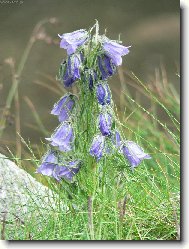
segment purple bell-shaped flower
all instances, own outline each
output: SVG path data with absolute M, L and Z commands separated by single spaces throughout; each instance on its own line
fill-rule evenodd
M 109 136 L 111 134 L 112 122 L 112 116 L 107 112 L 105 113 L 101 113 L 99 116 L 99 127 L 101 132 L 103 136 Z
M 116 129 L 113 133 L 111 138 L 112 140 L 113 145 L 118 149 L 121 147 L 121 142 L 122 144 L 121 137 L 120 133 L 119 133 Z
M 73 177 L 79 172 L 81 164 L 80 161 L 76 160 L 74 161 L 68 162 L 63 166 L 59 166 L 55 167 L 53 177 L 59 181 L 60 181 L 62 177 L 63 178 L 67 180 L 72 181 Z
M 75 100 L 76 96 L 72 94 L 67 94 L 61 98 L 54 106 L 50 114 L 57 115 L 60 122 L 62 122 L 68 120 L 73 109 L 75 105 Z
M 66 163 L 63 165 L 58 163 L 58 157 L 57 152 L 49 150 L 43 158 L 41 164 L 36 171 L 36 173 L 38 173 L 51 177 L 55 178 L 58 181 L 62 180 L 60 179 L 62 178 L 66 179 L 70 181 L 73 179 L 74 175 L 78 173 L 80 168 L 80 161 L 77 160 Z
M 122 56 L 123 56 L 129 53 L 129 49 L 127 49 L 131 46 L 127 47 L 126 47 L 114 41 L 112 41 L 107 38 L 105 38 L 102 44 L 103 50 L 104 48 L 105 53 L 112 61 L 115 66 L 118 66 L 122 64 Z
M 87 88 L 88 88 L 92 91 L 94 87 L 94 85 L 97 79 L 97 75 L 95 71 L 92 69 L 85 69 L 84 72 L 84 78 L 86 85 L 87 83 Z
M 92 142 L 92 144 L 90 150 L 90 155 L 94 156 L 97 160 L 101 160 L 100 159 L 103 155 L 105 144 L 105 137 L 101 135 L 96 135 L 98 136 L 95 136 Z
M 69 87 L 77 80 L 81 78 L 80 72 L 80 68 L 82 64 L 81 55 L 82 54 L 76 54 L 76 53 L 74 54 L 69 56 L 66 64 L 65 62 L 61 64 L 61 73 L 60 78 L 63 80 L 65 87 Z
M 67 50 L 67 54 L 70 55 L 74 53 L 77 49 L 77 48 L 81 46 L 86 42 L 88 38 L 88 34 L 86 30 L 82 29 L 69 33 L 66 33 L 62 35 L 57 35 L 61 38 L 60 47 L 61 48 L 63 48 Z
M 109 87 L 107 83 L 105 82 L 101 82 L 103 83 L 99 83 L 96 87 L 96 93 L 97 99 L 99 104 L 102 105 L 110 104 L 111 100 L 111 95 Z
M 50 141 L 52 146 L 58 146 L 60 151 L 62 151 L 67 152 L 72 150 L 72 147 L 74 138 L 73 129 L 69 123 L 68 122 L 64 122 L 56 129 L 54 133 L 51 137 L 52 138 L 45 138 L 49 141 Z
M 58 160 L 57 153 L 58 152 L 49 150 L 44 156 L 42 159 L 42 162 L 40 166 L 36 171 L 38 173 L 40 173 L 44 175 L 51 176 L 52 176 L 53 171 L 55 167 L 58 163 Z
M 129 162 L 131 166 L 132 170 L 139 165 L 142 160 L 147 159 L 151 159 L 151 156 L 145 153 L 143 150 L 139 145 L 132 141 L 125 141 L 122 147 L 122 151 L 126 159 L 128 159 Z
M 101 73 L 101 76 L 102 80 L 106 80 L 107 78 L 111 76 L 116 72 L 116 68 L 114 63 L 113 62 L 110 57 L 109 57 L 105 54 L 101 55 L 99 55 L 98 58 L 98 63 L 99 69 Z

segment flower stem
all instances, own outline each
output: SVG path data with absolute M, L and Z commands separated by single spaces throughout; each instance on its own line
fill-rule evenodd
M 36 41 L 36 36 L 40 30 L 43 25 L 47 23 L 53 23 L 55 19 L 51 18 L 49 19 L 45 19 L 39 22 L 34 28 L 31 36 L 24 51 L 19 64 L 18 67 L 17 71 L 16 71 L 12 81 L 12 85 L 9 91 L 6 101 L 5 106 L 3 110 L 2 116 L 0 122 L 0 137 L 1 137 L 5 128 L 6 120 L 6 115 L 10 108 L 11 108 L 12 102 L 17 91 L 20 81 L 23 70 L 28 58 L 30 53 L 33 46 Z
M 93 201 L 91 196 L 89 196 L 88 199 L 88 224 L 91 237 L 91 240 L 94 240 L 94 232 L 93 217 Z

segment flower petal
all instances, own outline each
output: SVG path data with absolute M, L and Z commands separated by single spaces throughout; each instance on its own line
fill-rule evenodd
M 57 35 L 61 38 L 60 47 L 66 49 L 67 49 L 68 56 L 76 52 L 77 48 L 84 44 L 87 40 L 88 38 L 88 34 L 86 30 L 82 29 L 81 30 L 73 31 L 75 32 L 68 33 L 61 35 Z
M 111 134 L 112 120 L 112 116 L 108 113 L 101 113 L 99 116 L 99 127 L 101 132 L 103 136 L 109 136 Z
M 99 83 L 96 88 L 96 93 L 97 99 L 99 104 L 103 105 L 110 104 L 111 100 L 111 95 L 109 87 L 107 83 L 105 82 L 101 83 Z
M 81 164 L 80 161 L 76 160 L 74 161 L 68 162 L 68 163 L 64 165 L 66 166 L 57 166 L 54 172 L 53 173 L 54 178 L 55 178 L 59 181 L 62 179 L 60 178 L 64 178 L 70 181 L 72 180 L 75 175 L 79 172 Z
M 90 154 L 95 157 L 96 157 L 97 160 L 101 160 L 100 159 L 103 155 L 104 148 L 105 142 L 105 137 L 101 135 L 96 135 L 98 136 L 94 137 L 90 150 Z
M 115 147 L 119 149 L 121 146 L 121 141 L 122 143 L 120 133 L 116 130 L 112 135 L 112 141 L 115 146 Z
M 145 153 L 141 147 L 139 145 L 132 141 L 126 141 L 123 146 L 122 148 L 124 156 L 127 158 L 131 165 L 132 169 L 133 169 L 139 165 L 142 160 L 147 159 L 151 159 L 151 156 Z
M 40 167 L 37 169 L 37 173 L 40 173 L 47 176 L 52 176 L 54 170 L 56 166 L 56 164 L 45 162 L 43 163 L 42 163 Z
M 47 138 L 51 143 L 52 146 L 59 146 L 59 149 L 62 151 L 66 152 L 71 150 L 72 148 L 72 144 L 74 139 L 73 130 L 70 124 L 66 122 L 64 122 L 56 129 L 54 134 L 50 137 L 52 138 Z
M 113 63 L 117 66 L 118 66 L 122 64 L 122 56 L 123 56 L 129 53 L 129 49 L 128 48 L 130 47 L 126 47 L 115 42 L 108 39 L 106 39 L 103 43 L 103 49 L 105 50 L 105 54 L 112 59 Z
M 67 95 L 63 96 L 57 103 L 56 102 L 51 112 L 51 114 L 55 115 L 59 115 L 62 108 L 65 102 L 68 100 L 69 96 L 70 95 L 65 94 Z
M 102 80 L 106 80 L 109 76 L 110 75 L 106 72 L 102 57 L 100 56 L 98 56 L 98 63 L 99 69 L 101 73 L 101 76 Z
M 74 54 L 69 56 L 67 62 L 66 67 L 65 69 L 62 77 L 65 87 L 69 87 L 77 80 L 81 78 L 80 71 L 81 63 L 81 58 L 80 54 Z

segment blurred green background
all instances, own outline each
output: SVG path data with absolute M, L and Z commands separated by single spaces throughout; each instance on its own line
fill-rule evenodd
M 33 29 L 37 23 L 44 19 L 54 17 L 58 20 L 55 24 L 49 23 L 45 24 L 40 30 L 39 35 L 40 40 L 35 42 L 30 53 L 21 76 L 18 90 L 19 100 L 20 124 L 21 125 L 20 132 L 23 138 L 28 139 L 34 144 L 40 144 L 45 136 L 37 126 L 31 110 L 35 108 L 43 124 L 48 131 L 51 133 L 58 123 L 55 117 L 49 114 L 53 104 L 57 101 L 60 96 L 46 88 L 51 87 L 58 90 L 55 80 L 59 65 L 62 60 L 66 55 L 65 51 L 59 48 L 57 33 L 61 34 L 83 28 L 87 29 L 95 23 L 95 19 L 98 19 L 100 26 L 100 33 L 103 34 L 105 29 L 107 30 L 107 36 L 112 39 L 118 39 L 119 33 L 124 45 L 131 45 L 130 54 L 124 57 L 123 62 L 122 71 L 125 78 L 121 84 L 121 74 L 117 75 L 110 79 L 110 83 L 114 99 L 119 109 L 120 107 L 120 91 L 125 83 L 133 96 L 137 100 L 148 109 L 148 99 L 141 95 L 136 89 L 133 81 L 127 75 L 132 71 L 147 85 L 152 82 L 158 83 L 160 71 L 166 73 L 166 77 L 169 83 L 172 83 L 179 95 L 179 80 L 177 74 L 179 74 L 180 50 L 180 2 L 176 0 L 92 0 L 94 1 L 86 0 L 42 0 L 34 1 L 24 0 L 20 1 L 1 1 L 0 6 L 0 105 L 2 113 L 12 82 L 10 68 L 7 64 L 7 58 L 13 58 L 15 61 L 15 67 L 17 68 Z M 14 102 L 7 116 L 6 126 L 3 135 L 0 139 L 0 152 L 7 153 L 7 145 L 14 153 L 16 148 L 15 141 L 15 106 Z M 30 104 L 26 101 L 26 97 L 30 99 Z M 47 87 L 43 87 L 44 83 Z

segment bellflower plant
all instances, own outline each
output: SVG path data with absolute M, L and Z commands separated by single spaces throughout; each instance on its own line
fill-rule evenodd
M 76 175 L 79 182 L 80 177 L 84 174 L 86 183 L 85 189 L 87 189 L 88 183 L 94 180 L 98 175 L 90 173 L 94 171 L 98 173 L 103 171 L 103 166 L 108 158 L 113 158 L 118 155 L 123 161 L 124 167 L 129 164 L 132 170 L 145 159 L 150 159 L 151 157 L 143 151 L 141 147 L 134 142 L 123 139 L 119 129 L 119 123 L 116 117 L 110 88 L 108 84 L 108 79 L 114 75 L 118 66 L 122 65 L 122 56 L 129 54 L 129 46 L 120 45 L 121 41 L 113 41 L 103 35 L 99 35 L 98 21 L 89 31 L 82 29 L 73 32 L 60 35 L 60 48 L 66 49 L 68 57 L 64 59 L 60 66 L 58 80 L 67 88 L 71 88 L 74 84 L 78 91 L 77 97 L 70 92 L 65 95 L 56 103 L 52 109 L 51 114 L 58 116 L 60 124 L 50 138 L 48 138 L 50 149 L 42 160 L 37 172 L 54 178 L 58 181 L 64 179 L 71 182 L 76 180 Z M 93 171 L 99 167 L 101 170 Z

